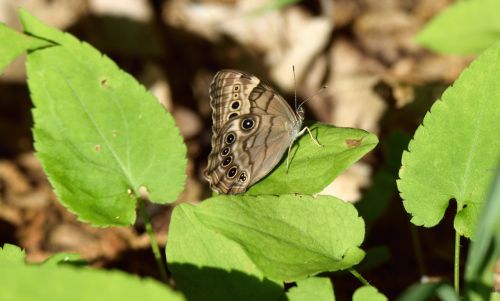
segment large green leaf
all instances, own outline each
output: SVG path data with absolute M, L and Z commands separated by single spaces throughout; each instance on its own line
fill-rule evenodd
M 500 11 L 500 1 L 496 0 L 470 0 L 468 1 L 458 1 L 437 16 L 421 31 L 417 37 L 417 41 L 421 44 L 435 51 L 443 53 L 463 55 L 468 54 L 477 54 L 479 53 L 500 39 L 500 19 L 498 14 Z
M 17 32 L 13 30 L 4 24 L 0 23 L 0 41 L 3 41 L 0 44 L 0 74 L 2 74 L 6 66 L 13 60 L 18 56 L 26 52 L 27 51 L 49 46 L 54 44 L 47 41 L 33 37 L 28 36 Z
M 53 41 L 60 45 L 32 52 L 28 56 L 28 69 L 29 87 L 35 108 L 33 112 L 35 124 L 33 129 L 37 154 L 60 200 L 81 219 L 99 225 L 126 225 L 134 222 L 136 201 L 140 188 L 144 187 L 152 201 L 159 203 L 173 202 L 183 188 L 185 179 L 186 149 L 172 116 L 164 110 L 150 93 L 129 75 L 118 68 L 113 62 L 86 43 L 82 43 L 72 36 L 45 25 L 22 9 L 21 17 L 25 30 L 32 35 Z
M 24 253 L 17 247 L 10 245 L 4 245 L 3 251 L 0 247 L 0 269 L 2 276 L 0 283 L 0 295 L 2 300 L 30 301 L 35 300 L 47 300 L 62 301 L 70 300 L 74 301 L 85 300 L 105 301 L 122 300 L 153 300 L 180 301 L 184 299 L 181 295 L 152 279 L 142 279 L 117 271 L 107 271 L 84 268 L 79 269 L 66 265 L 57 265 L 51 264 L 35 265 L 25 264 L 23 260 L 18 258 L 24 258 Z M 16 260 L 4 259 L 8 256 L 12 258 L 14 252 Z
M 325 271 L 333 271 L 345 269 L 359 263 L 365 254 L 359 247 L 363 240 L 364 234 L 364 222 L 358 215 L 353 205 L 329 196 L 321 196 L 317 197 L 297 195 L 284 195 L 280 196 L 218 196 L 205 201 L 194 212 L 201 222 L 239 244 L 266 277 L 280 281 L 294 281 Z
M 441 220 L 450 200 L 455 198 L 458 210 L 454 223 L 455 229 L 462 235 L 471 236 L 482 204 L 500 158 L 500 86 L 498 80 L 498 71 L 500 67 L 500 43 L 497 43 L 485 52 L 464 71 L 456 82 L 444 92 L 442 99 L 435 103 L 416 132 L 409 146 L 409 151 L 403 154 L 398 185 L 406 211 L 410 213 L 414 224 L 428 227 L 436 225 Z
M 286 294 L 286 298 L 283 298 L 283 301 L 307 301 L 311 300 L 320 301 L 335 301 L 335 298 L 332 285 L 330 279 L 326 278 L 316 277 L 311 277 L 297 282 L 295 287 L 290 288 Z
M 296 193 L 307 194 L 317 193 L 332 182 L 334 178 L 376 146 L 379 141 L 375 135 L 359 129 L 340 128 L 317 123 L 310 127 L 313 134 L 324 147 L 320 147 L 314 143 L 310 136 L 306 133 L 295 143 L 290 153 L 290 163 L 288 173 L 286 169 L 286 153 L 280 165 L 276 168 L 265 178 L 250 188 L 246 194 L 251 195 L 271 194 L 276 195 Z
M 234 242 L 202 225 L 195 214 L 196 206 L 184 204 L 174 208 L 170 224 L 166 251 L 169 267 L 179 288 L 185 293 L 189 300 L 255 300 L 276 300 L 282 293 L 282 284 L 273 282 L 265 278 L 261 272 L 244 252 L 242 248 Z

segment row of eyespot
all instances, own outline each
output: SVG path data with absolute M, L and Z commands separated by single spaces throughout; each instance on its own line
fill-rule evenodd
M 240 91 L 240 85 L 236 84 L 233 88 L 233 99 L 236 99 L 231 104 L 231 108 L 236 111 L 240 106 L 240 102 L 237 100 L 239 96 L 238 92 Z M 230 151 L 230 147 L 226 146 L 221 153 L 222 156 L 225 157 L 222 163 L 222 167 L 227 167 L 232 161 L 232 157 L 233 156 L 229 155 Z M 255 123 L 253 119 L 249 118 L 245 118 L 241 123 L 241 128 L 244 130 L 248 130 L 252 129 Z M 223 141 L 228 145 L 232 144 L 236 140 L 236 136 L 233 132 L 229 132 L 226 136 Z M 237 171 L 237 167 L 233 166 L 228 170 L 227 174 L 228 178 L 232 178 L 236 175 Z M 247 179 L 245 171 L 240 173 L 239 180 L 244 183 Z M 228 115 L 228 120 L 239 115 L 237 112 L 234 112 Z
M 236 141 L 236 136 L 233 132 L 229 132 L 223 139 L 223 143 L 227 145 L 221 152 L 221 156 L 224 157 L 221 165 L 225 168 L 232 162 L 232 157 L 230 154 L 230 149 L 229 145 Z M 241 123 L 241 127 L 245 130 L 249 130 L 253 128 L 255 124 L 254 120 L 251 118 L 245 118 Z M 232 178 L 236 175 L 237 171 L 237 167 L 233 166 L 228 170 L 227 175 L 228 178 Z M 240 175 L 239 180 L 244 183 L 247 179 L 246 173 L 243 171 Z

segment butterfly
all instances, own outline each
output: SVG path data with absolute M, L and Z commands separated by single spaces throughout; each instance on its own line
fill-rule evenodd
M 302 128 L 304 117 L 304 111 L 301 104 L 293 110 L 287 102 L 273 89 L 251 74 L 235 70 L 221 70 L 214 77 L 211 83 L 209 92 L 213 123 L 211 144 L 212 148 L 204 174 L 205 179 L 209 182 L 211 189 L 221 194 L 237 194 L 245 192 L 249 187 L 264 177 L 279 163 L 286 150 L 289 154 L 293 142 L 307 130 L 316 144 L 320 145 L 312 135 L 308 127 Z M 287 155 L 287 171 L 289 161 Z

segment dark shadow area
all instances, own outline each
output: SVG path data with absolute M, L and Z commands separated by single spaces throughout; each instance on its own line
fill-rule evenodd
M 15 234 L 16 227 L 10 223 L 4 220 L 0 219 L 0 246 L 2 246 L 5 244 L 12 244 L 16 245 L 18 244 L 16 239 Z M 0 185 L 1 187 L 1 182 Z
M 118 269 L 133 274 L 138 275 L 141 277 L 152 277 L 160 281 L 161 281 L 161 276 L 158 269 L 153 253 L 149 247 L 144 249 L 128 249 L 118 255 L 115 260 L 111 261 L 106 259 L 100 260 L 98 259 L 90 263 L 90 265 L 102 265 L 103 268 L 108 269 Z M 161 255 L 165 253 L 164 247 L 160 251 Z
M 284 294 L 282 288 L 275 283 L 267 279 L 261 280 L 253 276 L 247 275 L 242 272 L 233 270 L 229 272 L 221 269 L 206 267 L 200 268 L 190 264 L 170 264 L 169 268 L 173 275 L 177 288 L 185 294 L 188 301 L 208 301 L 212 300 L 243 301 L 263 301 L 267 300 L 272 301 L 283 301 L 288 300 Z
M 19 154 L 33 149 L 31 129 L 33 123 L 30 109 L 32 105 L 26 83 L 16 83 L 0 82 L 0 158 L 13 157 Z

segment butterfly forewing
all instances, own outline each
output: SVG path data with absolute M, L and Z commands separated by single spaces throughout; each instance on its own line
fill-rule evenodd
M 208 164 L 204 174 L 212 189 L 220 193 L 241 193 L 270 172 L 279 162 L 284 153 L 295 138 L 301 127 L 301 120 L 281 96 L 254 76 L 238 71 L 224 70 L 217 73 L 212 82 L 210 90 L 213 123 L 212 150 L 208 159 Z

